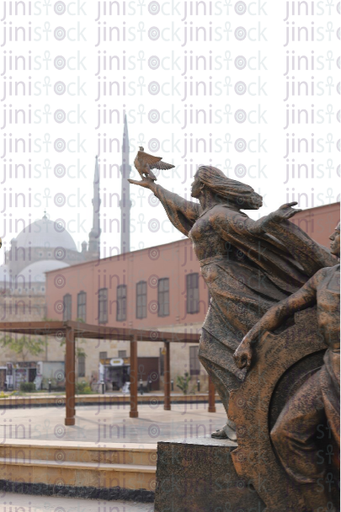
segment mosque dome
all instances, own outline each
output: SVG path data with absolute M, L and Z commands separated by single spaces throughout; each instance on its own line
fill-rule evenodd
M 53 260 L 42 260 L 31 264 L 24 269 L 23 268 L 22 272 L 17 276 L 24 280 L 25 283 L 36 283 L 38 282 L 43 283 L 46 281 L 46 277 L 45 272 L 46 272 L 63 268 L 70 266 L 64 262 Z
M 44 214 L 44 217 L 28 225 L 17 237 L 14 241 L 18 247 L 28 248 L 29 247 L 39 247 L 52 248 L 61 247 L 67 250 L 77 251 L 76 245 L 72 237 L 61 223 L 51 221 Z

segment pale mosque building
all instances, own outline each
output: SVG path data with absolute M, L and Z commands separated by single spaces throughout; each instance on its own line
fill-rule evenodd
M 81 253 L 77 249 L 76 244 L 71 235 L 60 222 L 49 220 L 45 212 L 42 218 L 28 225 L 17 237 L 12 239 L 10 248 L 5 254 L 5 263 L 0 268 L 0 282 L 1 298 L 12 297 L 22 298 L 20 312 L 17 307 L 16 312 L 4 311 L 4 302 L 0 304 L 2 321 L 8 321 L 13 320 L 13 313 L 16 320 L 22 320 L 26 319 L 27 313 L 23 314 L 25 318 L 21 317 L 23 305 L 27 301 L 23 298 L 31 298 L 32 307 L 34 308 L 34 297 L 45 296 L 45 290 L 46 272 L 66 267 L 88 261 L 99 259 L 100 241 L 100 186 L 98 164 L 96 158 L 93 187 L 93 225 L 89 235 L 89 242 L 83 241 Z M 38 317 L 44 317 L 39 307 Z M 27 302 L 28 307 L 31 302 Z
M 49 220 L 45 212 L 42 218 L 33 222 L 20 232 L 17 237 L 11 240 L 10 249 L 5 252 L 5 263 L 0 268 L 0 322 L 21 321 L 39 321 L 47 318 L 46 295 L 46 272 L 69 267 L 81 263 L 99 259 L 100 241 L 100 183 L 98 163 L 96 158 L 93 187 L 93 223 L 88 242 L 83 241 L 81 251 L 78 251 L 75 241 L 61 223 Z M 45 342 L 42 352 L 36 355 L 16 353 L 7 346 L 2 348 L 0 359 L 0 388 L 3 388 L 7 374 L 7 383 L 12 386 L 19 387 L 20 382 L 33 381 L 39 371 L 38 361 L 47 361 L 51 362 L 50 366 L 59 376 L 64 365 L 64 347 L 50 339 L 49 343 Z

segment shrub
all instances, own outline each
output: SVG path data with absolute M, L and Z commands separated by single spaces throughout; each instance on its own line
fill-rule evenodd
M 76 383 L 76 394 L 92 394 L 92 390 L 88 382 L 84 381 L 81 381 Z
M 3 391 L 1 391 L 0 394 L 0 398 L 7 398 L 16 394 L 15 390 L 14 392 L 6 393 Z
M 36 390 L 35 384 L 32 382 L 24 382 L 20 383 L 20 391 L 25 392 L 35 392 Z
M 177 376 L 177 386 L 183 393 L 185 395 L 187 394 L 189 386 L 189 383 L 191 378 L 187 371 L 184 375 L 185 376 Z

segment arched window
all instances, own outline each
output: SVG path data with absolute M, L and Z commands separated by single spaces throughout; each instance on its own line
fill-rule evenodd
M 108 290 L 107 288 L 103 288 L 98 290 L 98 322 L 103 324 L 108 322 Z
M 117 318 L 116 316 L 117 321 L 125 321 L 126 319 L 127 311 L 126 305 L 127 307 L 127 286 L 125 285 L 119 285 L 117 288 Z
M 169 278 L 162 278 L 158 280 L 158 316 L 161 317 L 168 316 L 170 311 L 169 304 Z
M 186 276 L 186 291 L 187 299 L 186 303 L 187 307 L 187 314 L 194 314 L 199 312 L 199 273 L 193 273 Z
M 67 321 L 72 319 L 72 297 L 70 294 L 66 294 L 63 298 L 63 321 Z
M 77 318 L 82 319 L 85 323 L 86 319 L 86 292 L 82 291 L 78 293 L 77 298 Z
M 136 317 L 137 319 L 141 319 L 147 317 L 147 282 L 145 281 L 141 281 L 136 284 Z

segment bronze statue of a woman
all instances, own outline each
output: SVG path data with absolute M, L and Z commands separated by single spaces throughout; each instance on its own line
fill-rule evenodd
M 208 287 L 211 297 L 209 309 L 203 325 L 199 351 L 199 358 L 215 385 L 227 413 L 230 390 L 238 388 L 245 376 L 245 369 L 238 369 L 232 356 L 240 341 L 269 308 L 296 291 L 320 268 L 334 265 L 335 261 L 326 249 L 315 242 L 305 233 L 287 220 L 297 212 L 291 207 L 297 203 L 287 203 L 274 212 L 255 222 L 240 210 L 259 209 L 263 199 L 249 186 L 226 177 L 219 169 L 208 166 L 201 166 L 195 175 L 191 194 L 199 203 L 188 201 L 156 184 L 150 177 L 142 177 L 141 181 L 129 180 L 130 182 L 150 189 L 162 203 L 173 225 L 192 240 L 195 252 L 200 262 L 201 273 Z M 233 421 L 228 421 L 223 428 L 212 434 L 213 437 L 236 439 Z

